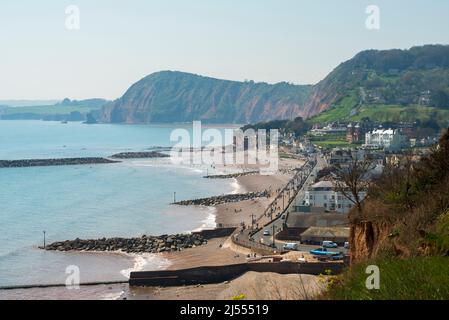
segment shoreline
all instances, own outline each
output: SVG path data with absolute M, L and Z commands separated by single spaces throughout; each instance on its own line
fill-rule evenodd
M 202 265 L 215 265 L 246 262 L 246 254 L 237 251 L 229 245 L 229 238 L 217 238 L 211 240 L 205 245 L 185 250 L 167 253 L 134 253 L 130 254 L 123 252 L 87 252 L 88 254 L 105 255 L 114 255 L 118 254 L 130 259 L 130 267 L 119 271 L 120 275 L 126 278 L 131 271 L 176 269 L 196 267 Z M 201 225 L 189 232 L 194 232 L 215 227 L 220 224 L 225 225 L 237 225 L 243 222 L 250 225 L 251 214 L 262 212 L 274 198 L 272 193 L 269 198 L 261 198 L 232 203 L 226 203 L 208 207 L 209 211 L 206 217 L 200 221 Z M 247 175 L 231 178 L 229 182 L 232 187 L 232 194 L 243 192 L 255 192 L 267 189 L 274 191 L 281 188 L 291 177 L 292 173 L 286 173 L 281 171 L 273 175 Z M 118 299 L 134 295 L 126 288 L 128 284 L 118 285 L 94 285 L 95 289 L 88 289 L 86 295 L 78 298 L 109 299 Z M 59 294 L 53 297 L 50 293 L 59 291 L 51 289 L 27 289 L 26 298 L 31 299 L 36 296 L 34 292 L 44 291 L 52 298 L 59 297 Z M 6 295 L 6 299 L 14 297 L 14 293 L 10 290 L 10 294 Z M 296 160 L 295 166 L 301 166 L 300 161 Z M 121 291 L 112 293 L 109 291 L 117 291 L 119 287 Z M 230 168 L 236 170 L 242 170 L 242 168 Z M 0 299 L 2 294 L 0 289 Z M 90 296 L 94 290 L 94 295 Z M 148 268 L 149 264 L 153 265 Z

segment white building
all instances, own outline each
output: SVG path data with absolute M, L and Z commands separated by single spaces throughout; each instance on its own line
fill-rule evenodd
M 326 210 L 332 211 L 336 211 L 340 213 L 347 213 L 351 210 L 355 203 L 351 201 L 339 191 L 337 191 L 333 182 L 329 181 L 320 181 L 309 188 L 305 193 L 305 205 L 316 207 L 322 207 Z M 359 196 L 362 201 L 366 197 L 366 192 L 360 192 Z M 350 193 L 348 191 L 348 196 Z
M 396 151 L 400 150 L 405 139 L 403 135 L 398 130 L 388 129 L 387 130 L 381 129 L 377 129 L 370 132 L 366 133 L 365 138 L 365 146 L 370 147 L 379 148 L 383 148 L 392 151 Z

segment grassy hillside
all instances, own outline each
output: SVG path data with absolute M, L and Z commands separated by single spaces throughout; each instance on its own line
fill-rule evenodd
M 381 259 L 367 263 L 359 264 L 352 270 L 344 275 L 342 280 L 338 278 L 334 278 L 325 299 L 340 300 L 445 300 L 449 299 L 449 258 L 445 257 L 416 257 L 405 260 L 389 259 Z M 380 289 L 368 290 L 365 285 L 366 280 L 368 276 L 365 272 L 367 265 L 378 265 L 380 274 Z M 340 284 L 339 281 L 345 281 Z
M 349 96 L 342 99 L 342 101 L 337 105 L 315 117 L 309 119 L 309 123 L 322 123 L 336 121 L 360 121 L 367 118 L 374 121 L 381 122 L 412 122 L 418 120 L 422 122 L 430 120 L 434 120 L 442 127 L 446 127 L 449 123 L 449 109 L 445 109 L 433 107 L 417 105 L 410 105 L 404 106 L 400 105 L 370 104 L 358 105 L 354 96 Z
M 359 100 L 357 94 L 353 91 L 347 96 L 346 96 L 339 101 L 338 104 L 325 111 L 317 116 L 311 118 L 307 122 L 314 123 L 323 123 L 335 121 L 340 120 L 349 120 L 352 118 L 351 113 L 358 106 Z
M 109 101 L 102 99 L 72 100 L 66 98 L 61 102 L 51 105 L 29 106 L 18 107 L 4 106 L 0 108 L 0 119 L 7 120 L 48 120 L 59 121 L 63 120 L 68 121 L 84 121 L 89 113 L 95 112 L 98 113 L 101 109 Z
M 384 51 L 372 50 L 364 51 L 358 54 L 353 58 L 341 64 L 324 79 L 313 88 L 307 108 L 311 110 L 310 115 L 318 115 L 309 120 L 313 123 L 340 120 L 357 120 L 367 116 L 376 121 L 426 120 L 431 113 L 447 125 L 449 105 L 449 46 L 434 46 L 415 47 L 408 50 L 388 50 Z

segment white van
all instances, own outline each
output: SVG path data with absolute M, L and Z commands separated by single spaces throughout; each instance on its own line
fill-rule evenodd
M 298 243 L 286 243 L 283 247 L 284 250 L 298 251 L 299 247 L 298 248 Z
M 337 248 L 338 246 L 339 245 L 332 241 L 323 241 L 322 243 L 322 247 L 327 248 Z

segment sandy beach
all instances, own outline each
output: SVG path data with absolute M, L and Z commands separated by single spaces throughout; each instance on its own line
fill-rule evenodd
M 285 299 L 289 297 L 298 299 L 308 297 L 307 294 L 293 294 L 294 289 L 298 284 L 307 287 L 307 291 L 314 292 L 319 289 L 317 277 L 302 275 L 282 275 L 266 273 L 262 274 L 250 272 L 227 283 L 184 287 L 156 288 L 129 288 L 127 284 L 122 284 L 83 286 L 78 290 L 68 290 L 64 287 L 25 289 L 20 289 L 0 291 L 0 299 L 159 299 L 229 299 L 236 295 L 243 294 L 249 299 Z M 272 190 L 271 198 L 261 198 L 234 203 L 228 203 L 215 206 L 215 219 L 217 224 L 230 225 L 237 225 L 243 222 L 250 224 L 252 214 L 259 216 L 276 196 L 276 190 L 281 189 L 293 175 L 291 169 L 302 166 L 303 161 L 291 159 L 281 159 L 279 172 L 272 175 L 250 175 L 234 178 L 238 186 L 239 192 L 250 192 L 266 190 Z M 171 270 L 196 267 L 241 263 L 247 261 L 247 250 L 231 245 L 229 238 L 217 238 L 209 241 L 207 245 L 181 251 L 158 254 L 159 258 L 169 262 L 163 267 Z M 258 286 L 267 286 L 273 289 L 266 292 Z M 273 292 L 277 292 L 275 297 Z
M 302 300 L 311 299 L 323 291 L 324 287 L 324 282 L 318 276 L 296 274 L 282 275 L 274 273 L 266 273 L 248 272 L 230 281 L 216 284 L 176 287 L 148 287 L 146 288 L 132 287 L 125 291 L 122 297 L 131 300 L 139 300 L 143 299 L 148 300 L 232 300 L 234 297 L 243 295 L 244 299 L 249 300 Z

